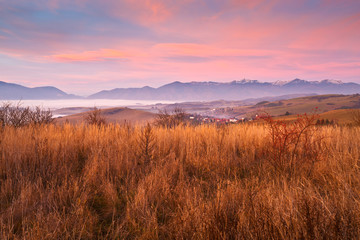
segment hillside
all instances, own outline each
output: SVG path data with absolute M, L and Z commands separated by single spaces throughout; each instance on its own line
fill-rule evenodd
M 123 123 L 125 122 L 144 124 L 144 123 L 153 121 L 156 115 L 153 113 L 147 112 L 145 111 L 126 108 L 111 108 L 107 109 L 101 109 L 101 117 L 103 117 L 107 123 Z M 63 123 L 68 122 L 74 124 L 78 124 L 84 122 L 84 120 L 89 113 L 89 111 L 84 112 L 63 117 L 55 119 L 57 123 Z
M 271 102 L 265 101 L 260 102 L 254 105 L 234 107 L 232 108 L 218 108 L 213 111 L 208 113 L 216 116 L 225 115 L 223 116 L 238 117 L 249 117 L 254 115 L 263 113 L 267 113 L 273 116 L 281 116 L 287 114 L 293 115 L 313 112 L 316 108 L 317 113 L 323 113 L 335 110 L 348 109 L 360 108 L 360 94 L 348 95 L 337 95 L 333 94 L 331 95 L 323 95 L 304 97 L 297 98 L 285 100 L 275 101 Z
M 318 114 L 317 118 L 320 120 L 328 120 L 331 122 L 342 125 L 351 125 L 355 123 L 354 120 L 354 110 L 352 109 L 340 109 L 338 110 L 334 110 Z M 294 121 L 297 119 L 297 115 L 290 115 L 288 116 L 280 116 L 275 118 L 275 119 L 280 120 L 290 121 Z
M 180 108 L 184 110 L 189 113 L 195 113 L 200 114 L 208 112 L 213 109 L 220 108 L 225 108 L 229 107 L 230 108 L 242 106 L 246 106 L 253 105 L 259 102 L 266 101 L 277 101 L 281 100 L 297 98 L 298 97 L 312 96 L 315 94 L 290 94 L 288 95 L 284 95 L 271 97 L 251 98 L 242 100 L 232 101 L 221 100 L 213 101 L 202 101 L 186 102 L 182 102 L 171 104 L 162 104 L 150 105 L 146 107 L 151 111 L 157 111 L 160 109 L 170 109 Z

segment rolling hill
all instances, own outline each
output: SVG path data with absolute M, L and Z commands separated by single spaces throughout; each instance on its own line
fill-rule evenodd
M 107 123 L 122 123 L 127 122 L 131 123 L 144 124 L 148 122 L 152 122 L 155 118 L 156 114 L 144 111 L 127 108 L 109 108 L 107 109 L 101 109 L 101 117 L 103 117 Z M 63 123 L 68 122 L 72 124 L 79 124 L 85 121 L 86 116 L 89 114 L 89 111 L 83 112 L 59 118 L 56 118 L 55 123 Z
M 354 112 L 353 114 L 354 109 L 340 109 L 336 110 L 333 110 L 326 112 L 318 114 L 317 119 L 322 120 L 328 120 L 341 125 L 354 124 Z M 293 121 L 297 119 L 297 115 L 290 115 L 288 116 L 282 116 L 276 117 L 274 118 L 278 120 Z
M 264 101 L 259 102 L 253 105 L 243 106 L 229 108 L 218 108 L 208 113 L 215 116 L 223 116 L 236 117 L 240 118 L 253 116 L 257 114 L 267 113 L 273 116 L 293 115 L 313 112 L 315 109 L 319 114 L 335 110 L 349 109 L 353 109 L 360 108 L 360 94 L 348 95 L 328 94 L 330 95 L 321 95 L 304 97 L 296 98 L 286 100 L 272 101 L 274 102 Z

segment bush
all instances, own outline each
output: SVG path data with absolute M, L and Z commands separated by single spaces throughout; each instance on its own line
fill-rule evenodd
M 88 124 L 101 126 L 102 124 L 103 126 L 106 122 L 106 121 L 104 117 L 102 117 L 101 110 L 96 107 L 94 107 L 92 111 L 89 111 L 85 117 L 85 120 Z
M 2 103 L 2 106 L 0 108 L 0 125 L 3 127 L 7 126 L 20 127 L 32 124 L 48 124 L 53 122 L 53 119 L 51 111 L 42 109 L 40 107 L 36 107 L 34 110 L 29 107 L 22 107 L 20 102 L 15 105 L 11 103 Z
M 278 173 L 287 175 L 287 177 L 292 177 L 299 172 L 306 172 L 310 175 L 315 162 L 318 161 L 321 154 L 321 138 L 318 138 L 316 134 L 319 129 L 315 127 L 317 118 L 316 113 L 309 115 L 305 114 L 301 115 L 293 122 L 280 120 L 274 120 L 269 114 L 262 117 L 267 124 L 269 131 L 269 138 L 271 146 L 268 151 L 269 157 L 268 159 Z
M 176 108 L 171 112 L 169 113 L 166 109 L 164 110 L 160 110 L 156 117 L 155 124 L 157 126 L 165 127 L 169 128 L 173 128 L 181 124 L 185 124 L 186 120 L 187 113 L 182 109 L 180 108 Z

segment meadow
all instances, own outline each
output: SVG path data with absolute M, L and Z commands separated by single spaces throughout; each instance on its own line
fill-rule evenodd
M 239 124 L 223 126 L 209 125 L 190 126 L 180 125 L 170 128 L 152 125 L 140 126 L 125 124 L 83 124 L 79 125 L 33 124 L 21 127 L 3 126 L 0 131 L 0 239 L 321 239 L 360 239 L 360 145 L 360 126 L 313 126 L 311 118 L 307 117 L 290 124 L 269 120 L 264 124 Z

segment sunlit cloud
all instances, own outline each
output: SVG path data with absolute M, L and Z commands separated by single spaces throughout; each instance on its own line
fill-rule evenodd
M 127 53 L 120 51 L 112 49 L 102 49 L 98 51 L 88 51 L 79 53 L 65 54 L 58 54 L 46 57 L 55 61 L 64 62 L 87 62 L 100 61 L 104 61 L 114 59 L 125 59 L 129 56 Z

